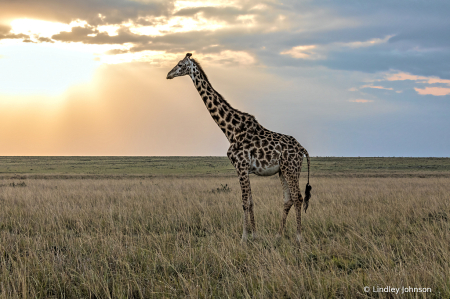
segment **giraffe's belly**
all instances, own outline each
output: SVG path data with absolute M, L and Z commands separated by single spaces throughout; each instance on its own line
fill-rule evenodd
M 279 172 L 280 168 L 278 163 L 274 164 L 270 164 L 266 166 L 260 166 L 262 165 L 257 166 L 255 161 L 251 161 L 253 162 L 251 165 L 249 172 L 260 176 L 270 176 L 275 174 Z

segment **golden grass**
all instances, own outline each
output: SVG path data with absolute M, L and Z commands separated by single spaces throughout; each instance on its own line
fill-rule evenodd
M 11 186 L 8 179 L 0 183 L 0 298 L 199 298 L 366 298 L 371 297 L 390 298 L 391 294 L 371 292 L 373 287 L 431 287 L 431 293 L 407 293 L 401 297 L 450 298 L 450 205 L 449 201 L 450 187 L 446 178 L 312 178 L 313 194 L 308 211 L 303 217 L 303 246 L 296 247 L 294 209 L 289 216 L 285 236 L 277 242 L 275 236 L 281 222 L 282 192 L 278 178 L 251 177 L 254 198 L 256 223 L 260 238 L 241 247 L 242 209 L 238 179 L 224 177 L 220 178 L 169 178 L 106 180 L 26 180 L 24 185 Z M 232 189 L 228 192 L 217 192 L 222 183 Z M 370 293 L 364 292 L 363 286 L 370 286 Z

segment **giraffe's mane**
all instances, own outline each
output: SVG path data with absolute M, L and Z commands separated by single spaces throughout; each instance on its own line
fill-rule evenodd
M 194 58 L 189 59 L 194 62 L 198 68 L 201 73 L 209 84 L 212 84 L 209 81 L 209 80 L 205 72 L 199 62 L 194 59 Z
M 194 59 L 195 58 L 190 58 L 191 62 L 192 60 L 198 68 L 199 72 L 202 74 L 205 79 L 209 84 L 212 88 L 212 85 L 209 80 L 205 72 L 199 62 Z M 245 115 L 254 117 L 254 116 L 245 112 L 243 112 L 237 109 L 232 107 L 225 99 L 222 95 L 213 88 L 214 91 L 220 96 L 223 101 L 224 104 L 235 111 Z
M 192 58 L 191 57 L 191 61 L 193 61 L 196 65 L 197 66 L 199 71 L 203 76 L 207 82 L 216 93 L 220 96 L 224 103 L 226 105 L 230 108 L 232 108 L 230 104 L 226 101 L 224 97 L 212 87 L 212 85 L 209 80 L 205 72 L 199 62 Z

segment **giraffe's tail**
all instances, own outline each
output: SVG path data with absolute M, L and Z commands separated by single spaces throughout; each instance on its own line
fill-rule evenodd
M 305 192 L 304 208 L 305 214 L 309 204 L 309 200 L 311 197 L 311 192 L 312 188 L 310 184 L 309 185 L 310 169 L 310 158 L 308 153 L 305 148 L 303 153 L 306 157 L 307 158 L 308 174 L 308 180 L 306 185 Z

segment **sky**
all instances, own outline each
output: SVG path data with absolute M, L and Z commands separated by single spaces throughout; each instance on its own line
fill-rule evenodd
M 312 156 L 379 157 L 450 157 L 450 2 L 409 0 L 289 1 L 231 0 L 213 1 L 111 0 L 24 0 L 18 1 L 0 0 L 0 156 L 100 155 L 141 156 L 225 156 L 229 145 L 227 140 L 210 116 L 188 76 L 166 81 L 166 74 L 189 52 L 201 63 L 212 85 L 235 108 L 253 115 L 266 129 L 294 136 Z

